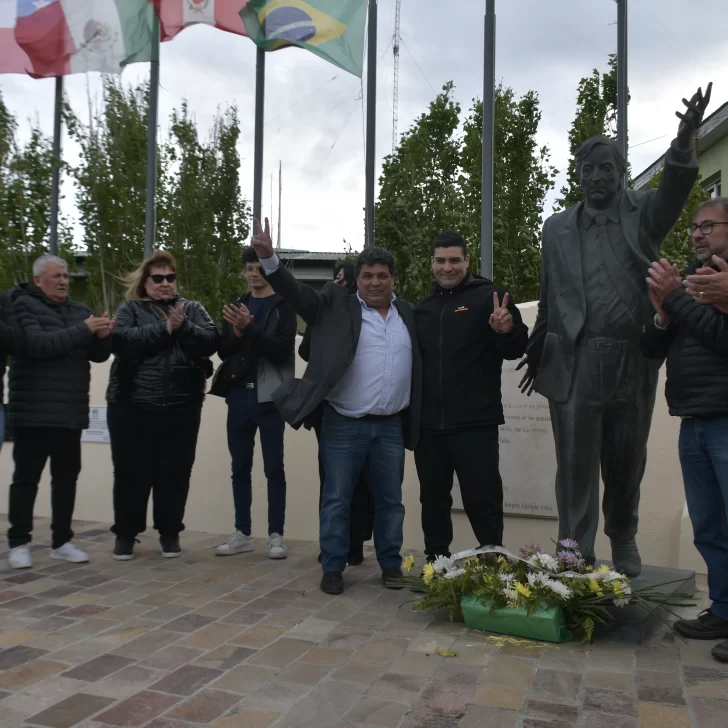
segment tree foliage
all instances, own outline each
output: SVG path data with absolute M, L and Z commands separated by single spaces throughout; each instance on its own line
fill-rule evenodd
M 15 284 L 30 279 L 33 259 L 47 252 L 49 230 L 51 187 L 51 170 L 53 162 L 52 142 L 42 132 L 36 122 L 31 123 L 28 139 L 23 142 L 18 139 L 18 122 L 0 97 L 0 289 L 7 290 Z M 70 244 L 70 230 L 62 219 L 59 225 L 59 248 L 67 250 Z
M 448 83 L 402 138 L 396 151 L 384 161 L 376 213 L 376 242 L 395 254 L 398 270 L 397 290 L 403 297 L 417 301 L 429 291 L 431 278 L 430 259 L 432 241 L 440 231 L 459 230 L 468 242 L 472 269 L 479 268 L 482 171 L 482 103 L 475 100 L 467 117 L 461 120 L 461 107 L 453 98 L 454 84 Z M 548 149 L 538 147 L 535 138 L 540 118 L 537 94 L 530 92 L 518 100 L 512 89 L 501 86 L 496 90 L 496 108 L 494 238 L 494 278 L 501 285 L 507 286 L 518 300 L 530 300 L 538 295 L 540 215 L 546 193 L 553 185 L 556 172 L 548 163 Z

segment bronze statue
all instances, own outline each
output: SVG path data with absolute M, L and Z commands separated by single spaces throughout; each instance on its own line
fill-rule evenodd
M 541 290 L 537 318 L 521 366 L 528 365 L 520 388 L 529 395 L 534 388 L 549 400 L 557 458 L 556 491 L 559 519 L 559 537 L 577 540 L 585 557 L 592 562 L 599 515 L 599 467 L 605 486 L 603 504 L 605 532 L 610 537 L 614 567 L 632 577 L 641 572 L 641 561 L 636 543 L 640 487 L 646 464 L 646 452 L 660 363 L 645 359 L 639 351 L 640 331 L 652 312 L 645 279 L 651 262 L 657 259 L 663 241 L 678 220 L 699 171 L 693 140 L 710 98 L 712 83 L 704 95 L 700 89 L 685 106 L 678 132 L 665 157 L 664 173 L 658 188 L 643 193 L 623 187 L 627 163 L 615 141 L 604 137 L 589 138 L 574 154 L 585 201 L 546 219 L 542 236 Z

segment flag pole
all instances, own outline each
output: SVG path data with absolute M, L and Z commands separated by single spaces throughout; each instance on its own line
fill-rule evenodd
M 152 57 L 150 65 L 150 85 L 148 117 L 147 162 L 145 225 L 144 252 L 145 259 L 153 253 L 155 242 L 156 203 L 157 161 L 157 135 L 158 113 L 159 81 L 160 29 L 157 13 L 153 12 L 153 44 Z
M 263 172 L 264 132 L 265 73 L 266 52 L 261 48 L 257 48 L 256 77 L 255 124 L 254 141 L 254 176 L 253 199 L 253 215 L 255 219 L 261 220 Z
M 61 146 L 63 87 L 63 76 L 57 76 L 55 81 L 54 124 L 53 149 L 51 199 L 49 251 L 51 255 L 58 255 L 58 228 L 60 184 Z
M 377 0 L 369 0 L 367 67 L 367 89 L 366 160 L 365 220 L 365 247 L 374 247 L 375 176 L 376 107 L 377 37 Z
M 494 205 L 494 117 L 495 95 L 495 59 L 496 27 L 495 0 L 486 0 L 484 43 L 484 78 L 483 111 L 482 162 L 481 241 L 481 262 L 480 271 L 481 275 L 493 279 L 493 227 Z
M 628 35 L 628 0 L 617 0 L 618 8 L 618 42 L 617 65 L 617 130 L 618 144 L 626 163 L 628 157 L 628 47 L 627 43 Z M 625 186 L 628 181 L 628 174 L 625 170 Z
M 277 249 L 281 249 L 281 234 L 282 212 L 281 208 L 282 190 L 282 160 L 279 160 L 279 188 L 278 211 L 278 216 L 277 239 Z

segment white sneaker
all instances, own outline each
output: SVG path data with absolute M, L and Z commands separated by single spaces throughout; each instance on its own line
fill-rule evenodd
M 88 555 L 84 552 L 76 547 L 71 542 L 67 542 L 58 549 L 51 549 L 50 557 L 54 559 L 66 561 L 72 563 L 85 563 L 89 561 Z
M 254 546 L 252 538 L 239 531 L 235 531 L 230 537 L 227 542 L 216 547 L 216 555 L 232 555 L 245 552 L 250 552 L 254 550 Z
M 287 549 L 283 541 L 283 538 L 280 534 L 274 533 L 270 535 L 268 542 L 269 547 L 268 554 L 268 558 L 273 559 L 283 559 L 287 558 Z
M 8 564 L 10 568 L 17 569 L 24 569 L 32 567 L 32 559 L 30 549 L 28 546 L 24 545 L 10 549 L 8 556 Z

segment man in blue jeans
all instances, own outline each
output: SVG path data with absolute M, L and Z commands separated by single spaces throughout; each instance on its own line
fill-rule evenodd
M 670 414 L 682 418 L 679 442 L 679 453 L 689 514 L 693 525 L 695 545 L 707 565 L 711 607 L 692 620 L 679 619 L 673 627 L 684 637 L 710 640 L 728 638 L 728 306 L 701 304 L 700 277 L 696 284 L 695 297 L 685 290 L 677 267 L 662 260 L 653 264 L 649 271 L 648 286 L 655 313 L 653 320 L 645 327 L 642 342 L 642 353 L 651 358 L 667 358 L 667 376 L 666 393 Z M 712 198 L 701 205 L 687 231 L 692 237 L 697 262 L 686 273 L 693 276 L 698 269 L 724 267 L 728 256 L 728 198 Z M 728 661 L 728 641 L 714 646 L 712 654 L 717 660 Z
M 293 379 L 295 372 L 295 342 L 297 323 L 294 311 L 272 288 L 261 274 L 259 261 L 253 248 L 247 247 L 242 253 L 249 290 L 234 304 L 224 306 L 224 320 L 219 352 L 223 364 L 210 392 L 225 396 L 228 407 L 227 432 L 229 450 L 232 458 L 232 481 L 235 512 L 235 531 L 226 542 L 217 547 L 216 554 L 223 556 L 252 551 L 254 547 L 251 536 L 252 468 L 256 432 L 259 431 L 268 490 L 268 556 L 272 559 L 285 559 L 288 553 L 283 539 L 286 499 L 286 481 L 284 467 L 284 435 L 285 423 L 272 400 L 273 392 L 283 384 Z
M 327 594 L 343 593 L 343 576 L 350 544 L 350 508 L 356 483 L 365 464 L 375 503 L 374 536 L 376 553 L 385 586 L 402 577 L 400 552 L 403 538 L 404 507 L 401 501 L 405 445 L 412 450 L 418 441 L 421 404 L 421 362 L 412 307 L 394 296 L 394 257 L 380 248 L 367 248 L 355 261 L 357 293 L 351 296 L 344 287 L 330 281 L 320 293 L 301 283 L 280 264 L 272 246 L 267 219 L 264 231 L 256 220 L 256 234 L 252 241 L 268 280 L 282 297 L 286 299 L 311 329 L 310 359 L 304 377 L 286 384 L 273 395 L 285 420 L 297 428 L 323 403 L 324 407 L 321 444 L 325 478 L 320 520 L 320 542 L 323 574 L 320 588 Z

